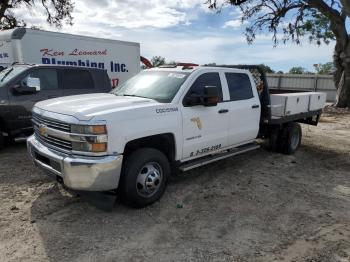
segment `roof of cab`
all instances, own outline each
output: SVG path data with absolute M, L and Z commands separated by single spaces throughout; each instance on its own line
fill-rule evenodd
M 170 65 L 168 66 L 164 66 L 156 67 L 148 69 L 145 70 L 150 71 L 165 71 L 182 72 L 192 72 L 199 68 L 199 66 L 188 67 L 180 66 L 174 66 Z
M 169 65 L 171 66 L 156 67 L 148 69 L 145 70 L 148 71 L 162 71 L 184 73 L 192 73 L 196 71 L 207 69 L 216 70 L 224 70 L 222 69 L 233 72 L 249 73 L 249 70 L 234 68 L 225 67 L 213 66 L 191 66 L 187 67 L 181 66 L 173 66 Z

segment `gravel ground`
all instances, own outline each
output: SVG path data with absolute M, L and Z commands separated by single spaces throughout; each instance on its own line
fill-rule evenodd
M 161 201 L 145 209 L 137 210 L 126 207 L 117 202 L 112 212 L 101 211 L 83 199 L 68 193 L 32 166 L 27 156 L 25 144 L 13 145 L 0 152 L 0 261 L 311 261 L 350 261 L 350 111 L 327 108 L 318 127 L 303 126 L 304 137 L 300 150 L 292 157 L 260 150 L 218 162 L 190 172 L 180 181 L 170 184 Z

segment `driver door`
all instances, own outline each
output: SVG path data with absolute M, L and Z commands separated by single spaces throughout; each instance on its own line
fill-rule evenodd
M 59 86 L 56 69 L 52 68 L 36 68 L 31 70 L 23 77 L 19 80 L 12 84 L 9 89 L 9 95 L 11 107 L 12 123 L 13 128 L 18 129 L 31 128 L 31 111 L 35 103 L 44 100 L 57 97 L 62 96 L 62 91 Z M 12 87 L 16 85 L 20 85 L 24 89 L 27 87 L 35 87 L 37 90 L 37 93 L 25 94 L 16 93 Z M 31 86 L 34 82 L 36 86 Z
M 195 158 L 207 155 L 226 147 L 227 147 L 228 143 L 229 115 L 225 109 L 225 103 L 223 103 L 222 81 L 218 72 L 207 72 L 198 76 L 187 93 L 184 99 L 192 94 L 197 95 L 204 95 L 204 86 L 214 86 L 218 87 L 219 93 L 219 103 L 215 106 L 206 106 L 202 105 L 190 106 L 183 105 L 182 111 L 183 127 L 183 159 L 188 159 Z

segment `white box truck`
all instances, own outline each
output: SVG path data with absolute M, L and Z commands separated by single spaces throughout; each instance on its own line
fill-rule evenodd
M 17 28 L 0 32 L 0 67 L 4 68 L 15 62 L 21 63 L 34 64 L 65 65 L 105 69 L 110 77 L 113 88 L 140 72 L 140 44 L 138 43 L 89 37 L 69 34 L 22 28 Z

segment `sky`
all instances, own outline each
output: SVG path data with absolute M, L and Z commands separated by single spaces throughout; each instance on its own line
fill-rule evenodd
M 132 0 L 76 0 L 73 15 L 73 26 L 64 24 L 61 29 L 49 26 L 46 22 L 43 10 L 39 4 L 28 12 L 26 8 L 20 8 L 15 11 L 17 15 L 25 20 L 28 27 L 35 26 L 45 30 L 56 31 L 112 39 L 137 42 L 141 44 L 141 55 L 149 59 L 153 56 L 164 56 L 167 61 L 190 62 L 201 64 L 209 63 L 226 64 L 266 64 L 277 71 L 281 70 L 287 72 L 292 66 L 301 66 L 310 71 L 314 71 L 313 64 L 330 62 L 332 58 L 334 43 L 319 46 L 303 41 L 301 45 L 291 43 L 283 44 L 273 47 L 272 36 L 268 34 L 260 34 L 252 45 L 248 45 L 243 33 L 245 28 L 240 22 L 240 14 L 236 8 L 231 6 L 225 6 L 220 13 L 208 9 L 203 0 L 150 0 L 146 1 Z

